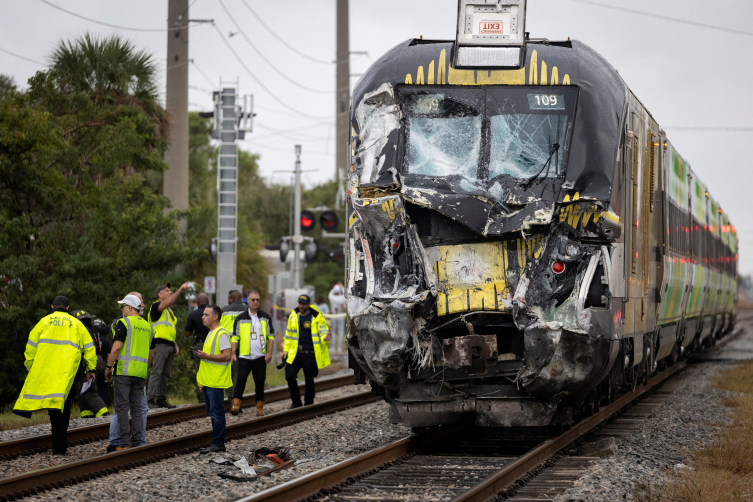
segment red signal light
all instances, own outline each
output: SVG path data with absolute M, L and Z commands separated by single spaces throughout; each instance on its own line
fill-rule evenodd
M 336 230 L 339 223 L 339 219 L 337 215 L 334 211 L 324 211 L 320 217 L 320 223 L 323 229 L 327 231 L 332 232 Z
M 563 262 L 559 260 L 553 262 L 551 267 L 553 272 L 558 275 L 563 273 L 564 272 L 566 267 L 564 262 Z
M 301 231 L 309 231 L 314 229 L 316 222 L 315 216 L 312 212 L 308 211 L 302 211 L 300 215 Z

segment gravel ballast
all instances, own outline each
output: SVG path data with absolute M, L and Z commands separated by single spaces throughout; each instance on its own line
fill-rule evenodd
M 653 413 L 628 436 L 618 442 L 618 451 L 616 455 L 596 461 L 585 475 L 578 480 L 571 489 L 556 498 L 556 502 L 612 502 L 616 500 L 637 500 L 644 490 L 655 488 L 667 481 L 666 474 L 668 470 L 685 468 L 690 463 L 693 450 L 705 447 L 715 442 L 724 424 L 730 423 L 729 410 L 720 403 L 720 397 L 732 395 L 731 393 L 717 389 L 709 382 L 709 377 L 732 367 L 733 363 L 709 363 L 691 367 L 671 382 L 677 389 L 669 396 L 661 408 Z
M 299 423 L 295 425 L 234 441 L 227 442 L 227 453 L 204 455 L 196 453 L 176 457 L 157 463 L 65 488 L 50 491 L 24 500 L 102 500 L 144 501 L 157 499 L 230 501 L 262 490 L 408 436 L 410 431 L 407 427 L 388 425 L 388 405 L 382 401 L 342 412 Z M 229 472 L 235 476 L 241 472 L 235 467 L 217 465 L 209 460 L 214 457 L 221 456 L 234 461 L 243 456 L 249 457 L 254 448 L 288 446 L 293 459 L 308 460 L 290 469 L 259 478 L 255 481 L 243 483 L 219 478 L 219 473 Z
M 105 454 L 108 440 L 88 443 L 83 445 L 69 446 L 67 455 L 63 457 L 51 455 L 51 451 L 22 457 L 0 463 L 0 478 L 21 474 L 28 471 L 41 469 Z M 198 419 L 190 420 L 171 425 L 149 429 L 147 433 L 147 442 L 151 443 L 201 431 L 211 429 L 211 421 L 209 417 L 203 417 Z M 320 402 L 350 395 L 368 390 L 368 386 L 359 386 L 350 385 L 318 393 L 316 397 L 316 402 Z M 226 412 L 226 421 L 228 425 L 255 417 L 255 408 L 248 408 L 236 417 Z M 265 413 L 273 413 L 283 411 L 290 405 L 289 399 L 264 405 Z M 109 417 L 105 417 L 105 422 L 109 422 Z M 45 424 L 48 432 L 50 424 Z M 41 425 L 26 428 L 41 427 Z

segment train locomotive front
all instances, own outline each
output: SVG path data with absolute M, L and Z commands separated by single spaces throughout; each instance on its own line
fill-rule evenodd
M 349 359 L 358 381 L 366 378 L 390 405 L 390 420 L 418 428 L 462 422 L 491 427 L 568 426 L 577 414 L 656 371 L 657 356 L 650 351 L 658 342 L 644 322 L 640 331 L 631 318 L 637 314 L 630 301 L 629 236 L 624 235 L 621 219 L 626 217 L 622 173 L 630 92 L 616 71 L 598 54 L 579 41 L 528 43 L 520 69 L 461 69 L 453 67 L 453 42 L 408 40 L 374 63 L 354 90 L 351 113 L 351 164 L 348 176 L 349 225 L 346 284 Z M 645 285 L 661 282 L 655 260 L 645 265 Z M 647 224 L 659 235 L 662 227 L 659 215 Z M 660 298 L 652 298 L 642 308 L 655 310 Z

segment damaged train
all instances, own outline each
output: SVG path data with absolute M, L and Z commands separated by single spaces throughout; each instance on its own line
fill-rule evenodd
M 465 422 L 484 427 L 564 427 L 638 385 L 655 373 L 732 330 L 735 322 L 738 240 L 730 219 L 611 64 L 591 48 L 579 41 L 527 41 L 518 69 L 466 69 L 453 66 L 454 42 L 416 39 L 400 44 L 375 62 L 354 88 L 351 111 L 350 166 L 347 178 L 349 209 L 346 282 L 348 351 L 357 381 L 366 381 L 390 404 L 390 420 L 418 428 Z

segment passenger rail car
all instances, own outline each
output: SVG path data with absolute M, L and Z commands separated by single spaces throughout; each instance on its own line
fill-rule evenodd
M 366 379 L 391 404 L 391 420 L 415 427 L 465 422 L 488 427 L 567 426 L 577 416 L 630 389 L 662 368 L 734 328 L 737 274 L 737 237 L 726 213 L 672 145 L 663 130 L 606 60 L 580 41 L 528 43 L 519 69 L 465 69 L 453 67 L 453 42 L 418 40 L 403 42 L 374 63 L 354 89 L 351 113 L 351 165 L 348 175 L 349 225 L 347 276 L 348 350 L 358 380 Z

